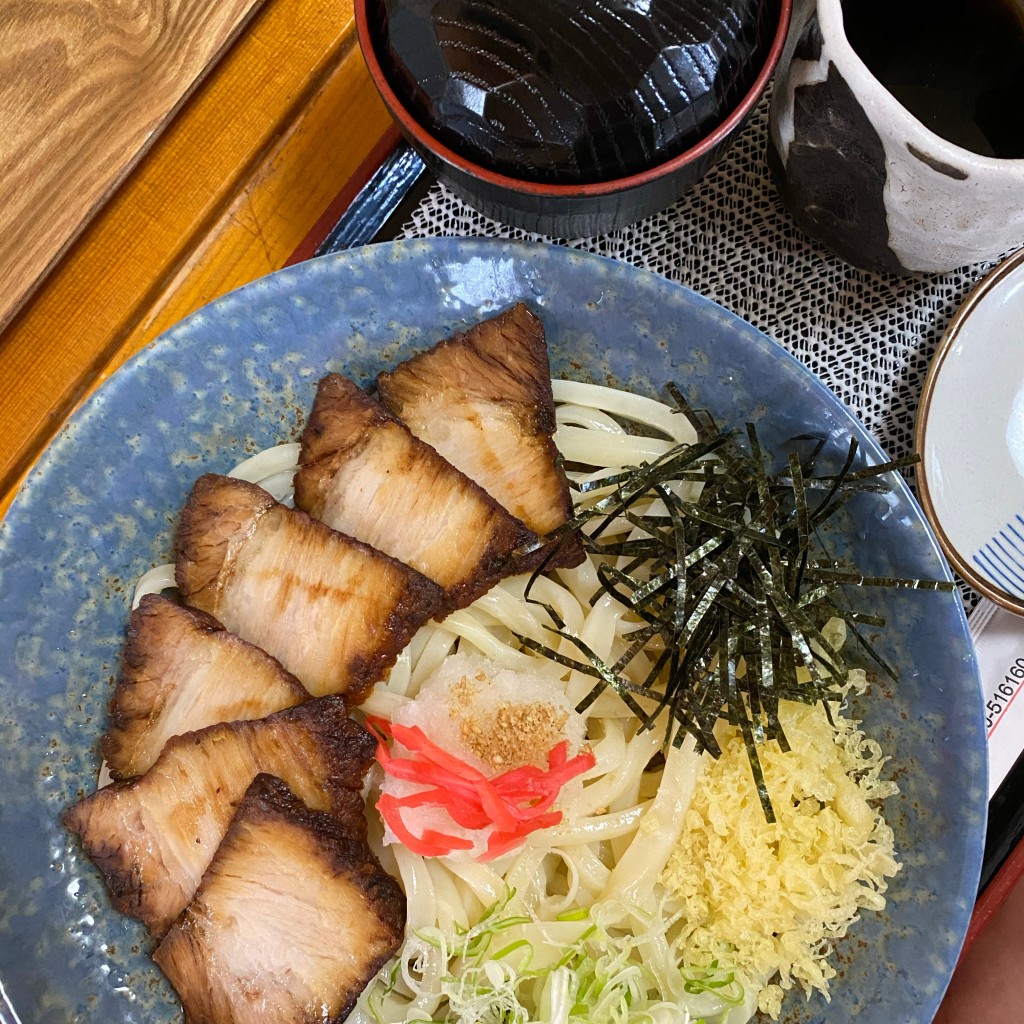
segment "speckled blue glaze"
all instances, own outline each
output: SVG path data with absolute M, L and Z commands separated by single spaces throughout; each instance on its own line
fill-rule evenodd
M 110 909 L 99 877 L 58 823 L 62 809 L 95 784 L 98 740 L 118 663 L 133 582 L 147 567 L 168 560 L 176 512 L 200 472 L 226 470 L 245 454 L 296 436 L 321 374 L 337 368 L 365 383 L 382 367 L 522 298 L 545 318 L 554 372 L 654 393 L 669 378 L 726 425 L 754 419 L 771 445 L 808 430 L 828 433 L 837 452 L 852 433 L 872 462 L 883 458 L 869 436 L 816 378 L 752 326 L 686 289 L 614 261 L 563 249 L 480 240 L 434 240 L 388 244 L 315 260 L 251 284 L 185 320 L 112 378 L 73 419 L 45 454 L 0 528 L 0 836 L 0 977 L 24 1024 L 168 1022 L 181 1020 L 177 1000 L 147 956 L 149 945 L 142 929 Z M 959 600 L 952 594 L 876 592 L 869 604 L 889 618 L 882 647 L 903 674 L 890 693 L 880 686 L 864 710 L 868 727 L 889 749 L 902 792 L 889 807 L 904 865 L 883 915 L 865 917 L 841 946 L 843 980 L 834 986 L 832 1004 L 790 996 L 785 1020 L 903 1024 L 931 1021 L 952 970 L 967 926 L 979 874 L 986 807 L 986 756 L 979 680 Z M 889 495 L 858 498 L 832 542 L 839 552 L 854 553 L 867 572 L 946 577 L 937 544 L 901 479 Z

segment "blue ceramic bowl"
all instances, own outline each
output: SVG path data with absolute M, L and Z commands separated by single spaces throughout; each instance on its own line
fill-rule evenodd
M 361 383 L 408 354 L 522 298 L 544 318 L 555 373 L 655 393 L 670 379 L 724 425 L 755 421 L 766 444 L 780 447 L 794 434 L 821 433 L 838 459 L 852 435 L 868 462 L 883 459 L 875 443 L 818 379 L 752 326 L 691 291 L 620 263 L 560 248 L 481 241 L 439 240 L 375 246 L 301 264 L 249 285 L 189 317 L 116 374 L 73 418 L 38 463 L 0 528 L 0 835 L 0 1019 L 8 997 L 24 1024 L 178 1022 L 182 1011 L 150 957 L 144 929 L 111 909 L 101 878 L 58 822 L 62 809 L 96 785 L 98 746 L 118 664 L 134 581 L 149 567 L 169 559 L 176 514 L 198 474 L 229 469 L 248 453 L 298 436 L 321 375 L 340 369 Z M 973 906 L 980 868 L 987 801 L 986 758 L 981 691 L 964 615 L 956 594 L 876 590 L 852 596 L 889 620 L 879 647 L 902 674 L 897 686 L 876 685 L 857 712 L 889 753 L 901 793 L 887 805 L 904 868 L 893 881 L 885 914 L 866 916 L 839 945 L 841 969 L 830 1004 L 789 997 L 783 1020 L 835 1024 L 924 1024 L 931 1020 L 955 964 Z M 859 495 L 835 525 L 828 542 L 872 574 L 949 577 L 936 542 L 900 477 L 887 495 Z
M 634 89 L 593 98 L 600 86 L 591 81 L 569 88 L 567 71 L 556 62 L 562 49 L 546 45 L 536 24 L 501 25 L 493 21 L 504 5 L 486 0 L 449 0 L 445 7 L 470 10 L 479 20 L 452 28 L 450 40 L 434 38 L 428 27 L 417 26 L 413 42 L 394 44 L 382 9 L 390 5 L 429 6 L 443 0 L 354 0 L 359 43 L 375 85 L 402 132 L 436 177 L 487 217 L 555 238 L 589 237 L 615 230 L 666 208 L 703 177 L 726 152 L 766 90 L 782 54 L 792 14 L 792 0 L 761 0 L 760 4 L 681 2 L 670 4 L 695 22 L 711 22 L 712 35 L 736 40 L 743 31 L 754 37 L 757 44 L 739 43 L 740 62 L 725 83 L 698 97 L 694 85 L 713 62 L 709 43 L 668 46 L 650 66 L 636 58 L 645 70 Z M 611 80 L 616 65 L 630 60 L 631 32 L 622 15 L 643 17 L 644 5 L 620 2 L 607 37 L 599 36 L 596 59 Z M 470 50 L 484 63 L 480 75 L 440 67 L 441 61 Z M 640 162 L 607 151 L 626 147 L 631 141 L 648 151 L 648 160 Z M 433 91 L 449 98 L 447 108 L 424 97 L 431 87 L 427 79 L 444 83 Z M 534 4 L 539 25 L 554 6 L 574 6 L 567 0 L 554 5 Z M 560 131 L 582 135 L 587 144 L 563 144 L 557 137 Z M 578 20 L 570 12 L 568 22 L 594 21 L 592 8 L 584 6 Z M 532 56 L 509 57 L 510 42 Z M 672 59 L 682 49 L 690 52 L 674 68 Z M 687 109 L 691 91 L 702 110 Z M 678 129 L 683 121 L 695 128 L 690 134 Z M 690 80 L 680 72 L 682 66 L 691 68 Z M 595 148 L 607 154 L 589 159 Z M 543 111 L 551 124 L 539 123 Z

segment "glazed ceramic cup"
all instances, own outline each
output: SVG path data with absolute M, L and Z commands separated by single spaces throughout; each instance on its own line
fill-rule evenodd
M 865 269 L 895 273 L 942 272 L 997 257 L 1024 243 L 1024 159 L 999 159 L 981 156 L 956 146 L 930 131 L 889 93 L 854 52 L 845 35 L 841 0 L 796 0 L 790 33 L 775 84 L 770 113 L 769 163 L 780 194 L 799 226 L 843 259 Z

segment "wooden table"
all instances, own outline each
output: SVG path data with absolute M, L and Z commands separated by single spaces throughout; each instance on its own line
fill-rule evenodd
M 58 256 L 21 287 L 26 298 L 0 334 L 0 510 L 5 511 L 27 471 L 70 413 L 114 370 L 173 323 L 225 292 L 310 254 L 399 138 L 369 79 L 358 48 L 350 0 L 265 0 L 233 4 L 237 34 L 223 30 L 183 103 L 152 125 L 145 146 L 126 147 L 123 168 L 107 176 L 112 186 L 65 225 L 66 244 L 55 246 Z M 1024 850 L 1017 850 L 1018 864 L 979 906 L 971 931 L 971 944 L 941 1012 L 941 1024 L 977 1019 L 1023 1020 L 1024 974 L 1015 968 L 1024 956 L 1024 886 L 1012 884 L 1024 869 Z M 20 269 L 0 249 L 0 283 L 25 277 Z M 70 165 L 63 180 L 67 189 L 90 168 Z M 39 215 L 29 207 L 21 217 Z
M 108 375 L 170 325 L 221 294 L 280 267 L 302 253 L 303 241 L 323 234 L 398 137 L 367 74 L 357 45 L 351 0 L 263 0 L 228 50 L 212 48 L 204 77 L 139 157 L 127 150 L 122 158 L 134 163 L 112 191 L 93 210 L 57 263 L 28 286 L 29 298 L 0 334 L 0 513 L 6 508 L 24 475 L 69 414 Z M 16 252 L 0 263 L 0 284 L 7 290 L 19 273 Z M 70 160 L 63 186 L 70 191 L 89 174 Z M 28 209 L 6 231 L 24 231 L 23 221 L 39 218 L 39 211 Z

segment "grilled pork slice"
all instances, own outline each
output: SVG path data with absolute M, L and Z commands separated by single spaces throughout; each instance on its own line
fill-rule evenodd
M 110 725 L 100 744 L 112 778 L 119 780 L 143 774 L 152 765 L 170 737 L 222 722 L 259 718 L 307 700 L 311 696 L 298 680 L 265 652 L 230 633 L 212 617 L 155 594 L 145 595 L 130 617 L 121 674 L 110 704 Z
M 320 381 L 310 416 L 301 439 L 300 469 L 295 478 L 295 504 L 332 527 L 365 542 L 410 565 L 443 587 L 450 607 L 465 607 L 506 575 L 517 570 L 507 557 L 516 549 L 537 537 L 476 484 L 413 434 L 347 378 L 332 373 Z
M 340 1022 L 350 1013 L 360 993 L 403 941 L 406 901 L 399 886 L 380 866 L 366 843 L 349 835 L 335 817 L 307 809 L 279 779 L 262 774 L 253 781 L 191 903 L 160 944 L 154 957 L 180 995 L 188 1024 L 303 1024 Z
M 257 484 L 210 473 L 199 478 L 183 510 L 177 538 L 176 582 L 186 602 L 217 617 L 227 629 L 264 649 L 298 677 L 312 694 L 344 693 L 355 703 L 385 673 L 416 630 L 442 607 L 442 589 L 410 567 L 300 512 L 279 504 Z
M 521 303 L 500 315 L 477 324 L 464 334 L 459 333 L 377 377 L 382 403 L 414 433 L 481 486 L 503 506 L 538 534 L 550 533 L 572 516 L 572 503 L 553 437 L 556 426 L 547 351 L 542 322 Z M 578 543 L 564 544 L 548 565 L 577 565 L 584 555 Z
M 82 837 L 84 848 L 104 876 L 116 908 L 143 921 L 157 937 L 163 934 L 190 900 L 251 780 L 262 771 L 280 776 L 311 808 L 332 811 L 344 817 L 354 835 L 365 829 L 365 812 L 360 789 L 376 747 L 367 731 L 347 717 L 343 698 L 329 697 L 307 702 L 261 719 L 221 724 L 171 739 L 153 766 L 139 778 L 110 784 L 65 811 L 64 824 Z

